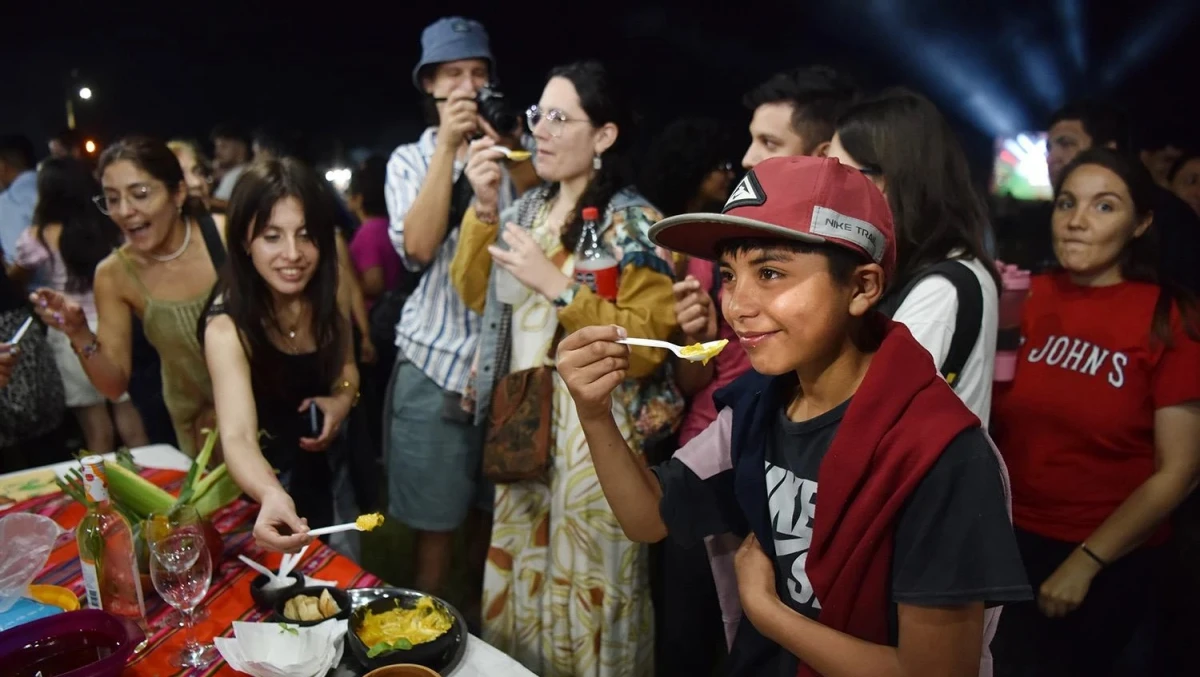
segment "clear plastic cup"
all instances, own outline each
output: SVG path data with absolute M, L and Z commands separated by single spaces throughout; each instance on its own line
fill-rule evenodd
M 1014 378 L 1020 346 L 1020 331 L 1023 306 L 1028 295 L 1031 282 L 1030 272 L 1011 265 L 997 263 L 1002 280 L 1002 288 L 999 301 L 997 346 L 996 351 L 994 380 L 1000 382 L 1009 382 Z

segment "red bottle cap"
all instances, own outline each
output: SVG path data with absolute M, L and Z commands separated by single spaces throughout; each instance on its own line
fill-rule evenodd
M 583 207 L 581 214 L 584 221 L 594 221 L 599 219 L 599 210 L 595 207 Z

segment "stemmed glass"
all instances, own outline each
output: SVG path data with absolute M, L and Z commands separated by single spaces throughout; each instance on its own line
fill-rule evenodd
M 149 548 L 150 572 L 154 587 L 162 599 L 176 609 L 182 616 L 187 637 L 185 646 L 181 652 L 170 659 L 171 666 L 185 668 L 202 668 L 212 663 L 218 655 L 212 644 L 201 644 L 197 638 L 195 628 L 195 611 L 207 595 L 212 577 L 212 564 L 198 515 L 192 507 L 180 507 L 167 514 L 152 514 L 146 523 L 146 540 Z
M 182 528 L 193 528 L 197 533 L 204 534 L 204 529 L 199 514 L 192 506 L 175 506 L 168 512 L 151 514 L 143 527 L 146 543 L 150 544 L 153 530 L 165 524 L 175 524 Z M 178 628 L 184 626 L 184 615 L 175 608 L 171 608 L 160 618 L 155 628 Z M 204 608 L 198 608 L 193 611 L 193 620 L 198 623 L 207 620 L 208 614 Z

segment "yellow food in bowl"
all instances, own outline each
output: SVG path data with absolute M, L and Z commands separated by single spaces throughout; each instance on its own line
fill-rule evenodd
M 373 513 L 371 514 L 365 514 L 358 517 L 355 522 L 358 529 L 366 531 L 371 531 L 378 527 L 383 523 L 384 519 L 381 513 Z
M 720 353 L 728 343 L 728 339 L 721 339 L 721 340 L 708 343 L 700 343 L 684 346 L 681 351 L 681 356 L 685 358 L 702 357 L 702 364 L 707 364 L 708 361 Z
M 382 613 L 377 613 L 367 610 L 356 633 L 366 647 L 374 650 L 384 644 L 383 650 L 405 648 L 432 641 L 449 631 L 453 623 L 451 616 L 443 609 L 434 604 L 432 598 L 426 596 L 420 598 L 413 609 L 406 609 L 400 606 Z

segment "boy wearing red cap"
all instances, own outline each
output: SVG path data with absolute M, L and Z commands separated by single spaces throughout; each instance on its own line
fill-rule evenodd
M 1010 526 L 1006 471 L 981 425 L 939 375 L 929 355 L 904 327 L 874 312 L 895 261 L 894 231 L 886 199 L 866 176 L 829 158 L 792 157 L 766 160 L 745 175 L 720 214 L 688 214 L 663 220 L 650 231 L 657 245 L 720 263 L 724 285 L 723 310 L 755 370 L 716 394 L 719 418 L 666 462 L 649 470 L 630 453 L 610 414 L 610 391 L 625 378 L 627 352 L 620 327 L 590 326 L 561 341 L 557 367 L 575 399 L 601 486 L 630 539 L 652 543 L 668 536 L 687 545 L 727 530 L 748 536 L 737 555 L 738 586 L 745 613 L 730 655 L 730 674 L 842 677 L 988 675 L 992 670 L 987 649 L 1001 603 L 1032 598 Z

